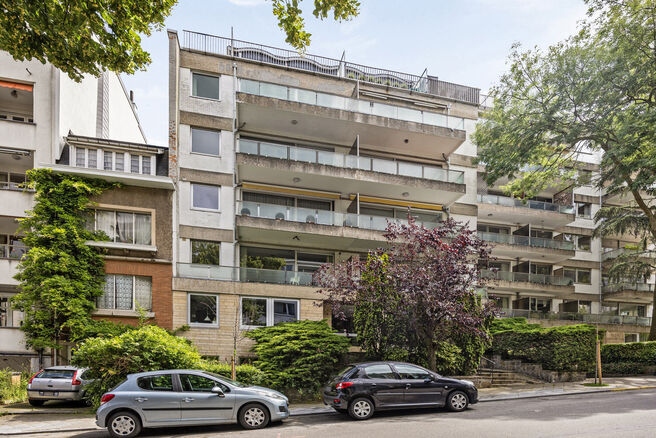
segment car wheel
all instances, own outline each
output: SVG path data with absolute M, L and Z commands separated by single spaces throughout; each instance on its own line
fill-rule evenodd
M 45 401 L 46 400 L 30 399 L 29 398 L 28 403 L 32 406 L 38 407 L 43 405 Z
M 243 428 L 251 430 L 254 429 L 260 429 L 266 427 L 271 419 L 268 410 L 260 404 L 254 403 L 250 403 L 241 408 L 239 415 L 239 422 Z
M 370 399 L 366 398 L 357 398 L 349 403 L 348 409 L 348 413 L 353 419 L 358 420 L 365 420 L 369 418 L 373 415 L 375 409 L 373 403 Z
M 111 437 L 116 438 L 131 438 L 136 436 L 140 433 L 142 428 L 140 418 L 134 413 L 126 411 L 121 411 L 111 415 L 108 420 L 107 425 L 107 429 Z
M 460 391 L 455 391 L 450 393 L 447 399 L 447 408 L 452 411 L 458 412 L 462 411 L 466 409 L 469 403 L 468 396 L 464 392 Z

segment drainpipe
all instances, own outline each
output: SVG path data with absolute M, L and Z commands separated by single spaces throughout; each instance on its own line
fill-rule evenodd
M 239 255 L 237 249 L 238 245 L 236 228 L 237 206 L 237 182 L 238 178 L 237 173 L 236 158 L 237 146 L 239 141 L 238 137 L 237 114 L 237 88 L 238 84 L 237 77 L 237 66 L 236 62 L 233 62 L 233 122 L 233 150 L 234 148 L 233 157 L 234 157 L 233 164 L 234 167 L 233 172 L 233 228 L 233 266 L 239 266 Z

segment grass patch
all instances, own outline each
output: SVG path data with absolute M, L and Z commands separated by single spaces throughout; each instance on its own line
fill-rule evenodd
M 11 384 L 11 378 L 13 371 L 9 369 L 0 370 L 0 404 L 10 404 L 23 402 L 27 400 L 27 385 L 29 377 L 26 373 L 22 373 L 19 384 Z
M 604 387 L 609 386 L 609 384 L 597 383 L 584 383 L 581 385 L 588 387 Z

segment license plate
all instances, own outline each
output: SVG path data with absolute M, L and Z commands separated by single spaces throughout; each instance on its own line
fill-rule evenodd
M 59 392 L 41 391 L 39 391 L 39 395 L 42 396 L 51 396 L 49 395 L 55 396 L 55 397 L 59 395 Z

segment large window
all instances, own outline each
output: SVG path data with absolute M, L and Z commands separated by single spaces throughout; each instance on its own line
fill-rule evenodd
M 218 313 L 219 299 L 218 295 L 196 294 L 188 294 L 188 321 L 190 325 L 213 326 L 219 326 Z
M 18 122 L 22 122 L 33 123 L 33 84 L 18 83 L 12 81 L 0 80 L 0 120 L 8 120 Z
M 95 210 L 87 225 L 90 230 L 102 231 L 108 236 L 109 240 L 113 242 L 133 244 L 148 245 L 152 245 L 152 222 L 150 213 L 138 213 L 108 210 Z
M 154 162 L 156 157 L 150 155 L 128 153 L 121 151 L 117 151 L 82 147 L 76 146 L 74 150 L 72 162 L 76 167 L 88 168 L 148 175 L 155 175 L 155 170 Z
M 219 100 L 219 77 L 196 73 L 192 73 L 192 96 Z
M 591 218 L 591 203 L 577 202 L 576 205 L 576 215 L 577 217 L 586 218 Z
M 191 240 L 191 260 L 193 264 L 220 265 L 220 243 L 218 242 L 199 240 Z
M 212 155 L 216 156 L 220 155 L 220 131 L 214 131 L 197 128 L 191 128 L 192 140 L 192 145 L 191 149 L 193 153 Z
M 564 277 L 570 279 L 576 283 L 587 284 L 591 284 L 591 269 L 577 269 L 569 268 L 571 269 L 564 268 L 563 273 Z
M 149 312 L 152 308 L 152 281 L 151 277 L 111 274 L 105 275 L 104 294 L 97 299 L 97 308 L 102 309 L 135 310 L 139 307 Z
M 29 248 L 25 246 L 21 239 L 21 236 L 16 236 L 10 235 L 0 234 L 0 258 L 6 258 L 19 260 L 28 252 Z
M 295 321 L 299 319 L 299 304 L 298 300 L 270 298 L 248 297 L 242 297 L 240 302 L 241 306 L 241 326 L 244 328 L 252 328 L 257 327 L 270 326 L 285 322 Z
M 218 211 L 219 209 L 219 197 L 220 187 L 212 185 L 198 184 L 193 183 L 191 186 L 192 190 L 192 207 L 196 209 L 200 209 Z
M 0 171 L 0 190 L 14 190 L 21 191 L 26 190 L 19 186 L 24 183 L 26 179 L 25 173 L 19 173 L 3 171 Z

